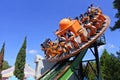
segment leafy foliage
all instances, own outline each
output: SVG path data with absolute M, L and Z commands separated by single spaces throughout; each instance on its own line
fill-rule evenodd
M 120 51 L 117 51 L 116 54 L 117 55 L 116 57 L 120 62 Z
M 26 59 L 26 36 L 23 44 L 17 56 L 15 64 L 15 69 L 14 74 L 18 79 L 23 80 L 24 78 L 24 70 Z
M 116 21 L 114 26 L 109 28 L 113 31 L 117 29 L 120 29 L 120 0 L 114 0 L 113 3 L 114 8 L 117 9 L 117 12 L 115 16 L 118 20 Z
M 96 78 L 95 74 L 96 70 L 95 72 L 96 68 L 96 63 L 94 62 L 90 62 L 88 66 L 87 73 L 88 71 L 88 79 L 91 80 L 95 80 Z M 93 68 L 93 70 L 91 69 Z M 91 66 L 90 67 L 90 65 L 91 65 Z M 91 67 L 92 65 L 92 68 Z
M 2 70 L 3 70 L 7 69 L 11 67 L 8 63 L 9 62 L 5 61 L 2 63 L 3 67 L 2 65 Z
M 120 75 L 119 77 L 120 73 L 120 70 L 119 65 L 120 67 L 120 62 L 115 56 L 111 56 L 107 51 L 106 49 L 105 49 L 100 59 L 101 67 L 102 74 L 103 80 L 120 80 Z

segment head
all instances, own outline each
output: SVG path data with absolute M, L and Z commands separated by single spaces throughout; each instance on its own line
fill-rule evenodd
M 89 6 L 92 7 L 93 7 L 93 3 Z
M 42 43 L 41 46 L 42 48 L 46 48 L 45 47 Z

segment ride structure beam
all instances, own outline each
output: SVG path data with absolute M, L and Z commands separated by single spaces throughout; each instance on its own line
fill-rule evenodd
M 72 63 L 65 71 L 63 69 L 63 72 L 60 76 L 55 79 L 56 80 L 68 80 L 71 76 L 72 74 L 76 74 L 78 80 L 79 80 L 78 77 L 79 79 L 78 73 L 77 75 L 75 71 L 77 70 L 79 69 L 77 69 L 80 62 L 82 62 L 82 60 L 84 56 L 87 51 L 87 48 L 82 51 L 81 52 L 77 57 L 76 59 L 75 57 L 75 59 Z
M 101 76 L 100 67 L 99 55 L 98 48 L 99 46 L 104 45 L 106 44 L 105 35 L 102 35 L 98 40 L 93 43 L 94 44 L 89 47 L 90 51 L 90 54 L 91 52 L 94 56 L 94 59 L 90 60 L 82 61 L 79 63 L 78 75 L 79 79 L 77 80 L 84 80 L 84 79 L 86 76 L 87 75 L 88 78 L 88 74 L 86 74 L 87 70 L 89 67 L 91 69 L 95 76 L 97 80 L 102 80 Z M 92 62 L 94 61 L 96 65 L 96 66 L 95 70 L 91 63 Z M 84 70 L 83 68 L 83 63 L 85 63 L 86 61 L 86 66 Z
M 94 43 L 94 47 L 95 55 L 96 63 L 97 75 L 97 79 L 100 80 L 100 69 L 99 58 L 98 49 L 97 42 Z
M 79 64 L 78 76 L 79 75 L 80 75 L 79 78 L 79 80 L 83 80 L 84 78 L 84 74 L 83 69 L 82 60 Z

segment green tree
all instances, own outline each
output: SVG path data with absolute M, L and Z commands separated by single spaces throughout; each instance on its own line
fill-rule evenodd
M 89 62 L 88 69 L 87 70 L 88 74 L 87 72 L 88 76 L 88 79 L 91 80 L 95 80 L 96 78 L 96 74 L 95 76 L 96 72 L 96 63 L 94 62 Z
M 113 3 L 114 8 L 117 9 L 117 14 L 116 12 L 115 18 L 119 19 L 116 21 L 114 26 L 112 27 L 110 27 L 112 31 L 117 30 L 115 29 L 120 29 L 120 0 L 114 0 Z
M 119 60 L 116 58 L 112 56 L 108 53 L 106 49 L 105 49 L 101 57 L 100 58 L 101 68 L 102 76 L 103 80 L 120 80 L 120 75 L 119 77 L 120 73 L 120 67 L 119 69 L 120 64 Z
M 24 69 L 26 61 L 26 36 L 25 38 L 21 48 L 18 53 L 15 64 L 15 69 L 14 74 L 18 79 L 23 80 L 24 78 Z
M 101 70 L 102 75 L 103 79 L 104 80 L 108 78 L 106 77 L 110 74 L 106 74 L 109 72 L 108 67 L 108 66 L 110 63 L 110 56 L 106 49 L 103 51 L 103 53 L 100 58 Z
M 0 80 L 2 77 L 1 72 L 2 70 L 2 68 L 3 64 L 2 66 L 4 59 L 4 55 L 5 43 L 4 43 L 0 52 Z
M 117 57 L 116 55 L 115 57 L 120 61 L 120 50 L 116 52 Z
M 4 60 L 4 62 L 2 64 L 2 70 L 3 70 L 7 69 L 11 67 L 8 63 L 8 62 Z

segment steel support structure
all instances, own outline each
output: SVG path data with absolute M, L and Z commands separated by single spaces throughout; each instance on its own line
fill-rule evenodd
M 94 56 L 94 59 L 90 60 L 81 61 L 79 64 L 78 69 L 76 69 L 77 73 L 75 71 L 75 75 L 78 80 L 84 80 L 85 77 L 88 78 L 88 80 L 89 80 L 87 70 L 88 70 L 89 67 L 94 74 L 96 78 L 94 79 L 98 80 L 102 80 L 101 76 L 100 67 L 99 55 L 98 48 L 99 46 L 107 44 L 106 43 L 105 36 L 103 33 L 103 37 L 102 35 L 98 40 L 94 42 L 94 44 L 89 47 L 90 51 L 90 54 L 91 52 Z M 96 68 L 93 67 L 91 63 L 91 62 L 95 62 Z
M 78 75 L 77 76 L 78 80 L 85 80 L 83 79 L 88 76 L 85 75 L 89 75 L 87 73 L 88 67 L 91 69 L 95 76 L 97 80 L 101 80 L 100 67 L 99 59 L 98 48 L 97 43 L 96 41 L 93 45 L 93 47 L 90 47 L 90 50 L 92 54 L 93 54 L 95 59 L 83 61 L 82 60 L 79 64 L 78 71 Z M 96 69 L 94 69 L 91 63 L 92 62 L 94 61 L 96 65 Z M 86 66 L 82 66 L 84 65 L 82 64 L 86 63 Z M 82 68 L 84 67 L 84 69 Z M 93 49 L 92 50 L 92 48 L 93 48 Z M 76 68 L 76 70 L 77 70 L 77 69 Z M 89 78 L 88 77 L 88 79 L 89 79 Z

